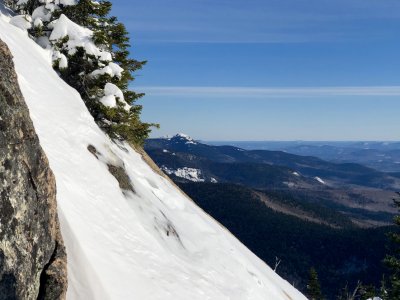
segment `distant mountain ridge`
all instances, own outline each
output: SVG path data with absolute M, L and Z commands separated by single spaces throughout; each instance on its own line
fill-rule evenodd
M 316 157 L 295 155 L 281 151 L 257 150 L 245 150 L 241 148 L 232 146 L 216 146 L 203 144 L 184 134 L 178 134 L 174 136 L 166 138 L 150 139 L 146 141 L 145 149 L 156 157 L 156 161 L 168 167 L 179 168 L 188 167 L 202 169 L 206 176 L 205 181 L 213 174 L 215 178 L 219 176 L 223 181 L 224 175 L 220 174 L 220 170 L 212 170 L 206 161 L 223 164 L 248 164 L 242 167 L 242 171 L 252 168 L 252 164 L 264 164 L 264 168 L 281 175 L 282 179 L 291 180 L 294 182 L 299 181 L 301 177 L 306 176 L 302 180 L 309 183 L 310 178 L 316 179 L 319 183 L 336 186 L 345 184 L 360 185 L 373 188 L 392 189 L 400 188 L 400 181 L 396 177 L 356 163 L 336 163 L 325 161 Z M 226 166 L 219 166 L 223 169 Z
M 188 182 L 230 183 L 243 185 L 253 189 L 264 191 L 280 191 L 291 198 L 295 195 L 304 201 L 324 206 L 337 211 L 343 212 L 357 223 L 365 226 L 390 224 L 394 212 L 391 200 L 394 195 L 394 191 L 400 187 L 400 178 L 356 163 L 334 163 L 310 156 L 301 156 L 280 151 L 258 150 L 247 150 L 233 146 L 219 146 L 207 145 L 184 134 L 178 134 L 174 136 L 147 140 L 145 144 L 145 149 L 161 169 L 175 181 L 183 183 Z
M 210 141 L 204 143 L 217 146 L 226 145 L 230 145 L 248 150 L 268 150 L 283 151 L 289 153 L 306 156 L 314 156 L 332 162 L 350 162 L 362 164 L 384 172 L 400 172 L 400 142 L 375 141 L 351 142 L 325 142 L 305 141 L 279 142 L 269 141 L 261 142 L 232 141 L 214 142 Z

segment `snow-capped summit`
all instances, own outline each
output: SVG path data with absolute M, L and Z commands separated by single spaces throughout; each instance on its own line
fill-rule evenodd
M 173 137 L 179 138 L 183 138 L 189 140 L 193 140 L 189 135 L 182 133 L 178 133 Z
M 306 300 L 304 296 L 289 283 L 284 280 L 224 228 L 198 207 L 173 184 L 150 167 L 142 156 L 126 143 L 115 143 L 97 126 L 78 93 L 64 82 L 53 69 L 51 53 L 39 46 L 21 29 L 9 24 L 9 17 L 0 14 L 0 37 L 9 47 L 12 53 L 20 87 L 30 111 L 31 117 L 36 131 L 56 179 L 58 209 L 62 234 L 66 245 L 68 261 L 68 286 L 67 299 L 145 299 L 150 300 L 179 299 L 286 300 Z M 176 138 L 185 139 L 187 143 L 196 143 L 190 137 L 180 134 Z
M 174 141 L 176 143 L 182 142 L 186 144 L 197 144 L 197 143 L 193 138 L 186 134 L 182 133 L 178 133 L 172 137 L 167 139 Z

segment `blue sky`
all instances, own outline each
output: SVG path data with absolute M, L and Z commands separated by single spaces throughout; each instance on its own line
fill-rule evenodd
M 210 140 L 400 140 L 400 1 L 395 0 L 219 0 L 113 0 L 115 15 L 126 24 L 132 39 L 132 53 L 135 58 L 148 60 L 148 64 L 138 74 L 133 86 L 135 90 L 145 92 L 143 115 L 145 121 L 161 123 L 161 129 L 154 132 L 153 137 L 184 131 L 197 139 Z

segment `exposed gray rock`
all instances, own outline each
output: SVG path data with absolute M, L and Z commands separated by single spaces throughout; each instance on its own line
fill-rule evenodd
M 123 190 L 125 190 L 135 192 L 131 181 L 129 177 L 126 172 L 125 168 L 124 167 L 116 166 L 111 164 L 107 164 L 109 172 L 115 177 L 119 184 L 119 187 Z
M 0 299 L 65 299 L 67 285 L 66 254 L 59 227 L 57 212 L 55 179 L 49 167 L 48 161 L 41 147 L 30 118 L 28 109 L 18 85 L 17 76 L 15 72 L 11 54 L 6 45 L 0 39 Z
M 135 190 L 129 177 L 126 171 L 124 166 L 117 166 L 110 163 L 108 163 L 107 166 L 109 171 L 115 178 L 118 182 L 120 188 L 124 191 L 128 191 L 135 192 Z M 87 150 L 91 153 L 99 160 L 99 156 L 102 156 L 93 145 L 88 145 Z

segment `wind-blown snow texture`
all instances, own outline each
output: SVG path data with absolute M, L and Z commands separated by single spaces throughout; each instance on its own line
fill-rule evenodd
M 68 299 L 192 299 L 263 299 L 306 299 L 303 295 L 276 274 L 229 233 L 201 210 L 168 181 L 155 173 L 132 148 L 125 144 L 118 145 L 110 141 L 96 125 L 76 91 L 63 82 L 51 68 L 51 52 L 42 49 L 29 39 L 26 32 L 8 23 L 9 18 L 3 15 L 0 19 L 0 38 L 7 43 L 13 54 L 21 88 L 29 108 L 34 125 L 57 181 L 59 214 L 63 236 L 67 247 L 69 274 Z M 108 165 L 112 165 L 125 169 L 132 182 L 134 191 L 122 191 L 117 181 L 110 173 Z M 87 150 L 88 145 L 94 146 L 98 151 L 95 156 Z

